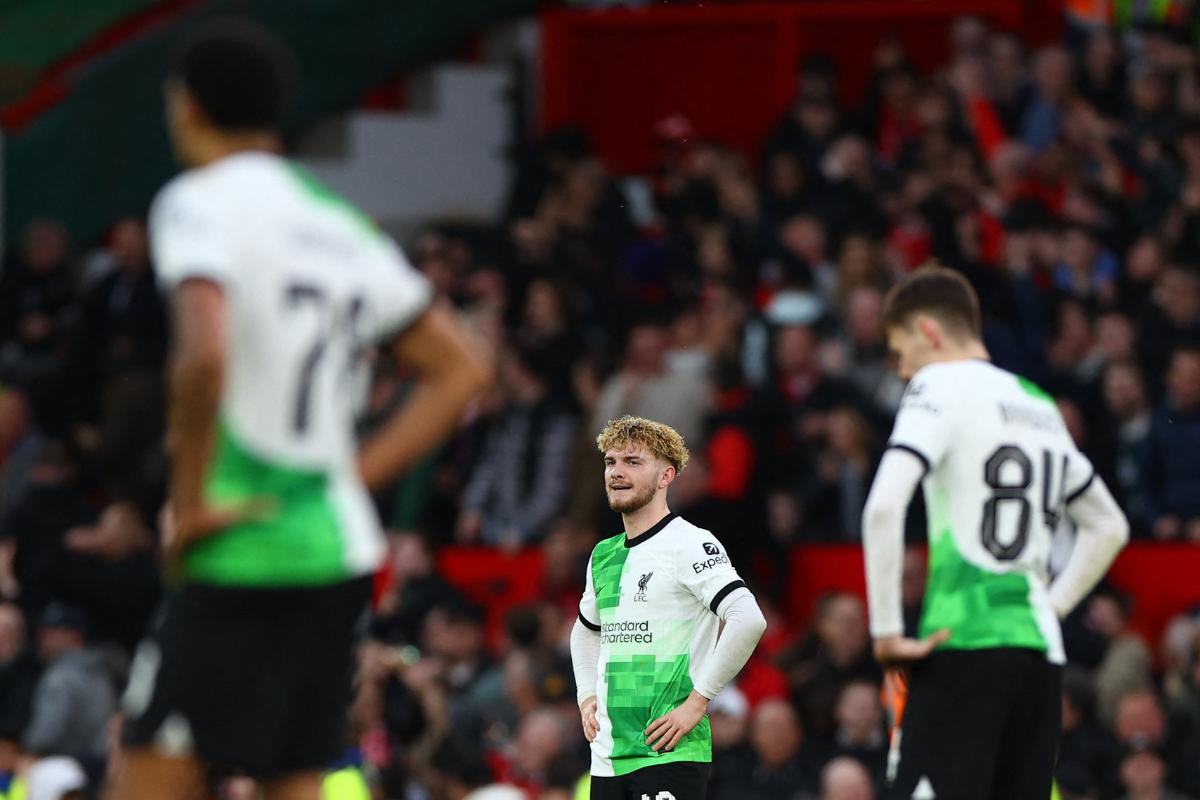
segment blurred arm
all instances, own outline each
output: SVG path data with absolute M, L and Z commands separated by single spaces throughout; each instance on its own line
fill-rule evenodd
M 358 457 L 359 472 L 368 489 L 373 490 L 385 485 L 435 446 L 453 431 L 469 401 L 485 390 L 492 380 L 492 367 L 489 359 L 478 351 L 463 328 L 444 307 L 434 306 L 427 311 L 392 344 L 392 352 L 399 362 L 414 369 L 423 380 L 403 405 L 361 447 Z
M 1079 495 L 1068 501 L 1067 513 L 1076 523 L 1078 530 L 1074 547 L 1066 565 L 1049 590 L 1051 604 L 1060 618 L 1066 617 L 1103 577 L 1117 554 L 1129 539 L 1129 525 L 1122 511 L 1101 479 L 1094 476 Z
M 871 634 L 876 639 L 903 635 L 904 631 L 901 591 L 904 545 L 904 528 L 908 505 L 925 472 L 925 464 L 914 453 L 894 447 L 886 452 L 878 470 L 864 509 L 863 532 Z

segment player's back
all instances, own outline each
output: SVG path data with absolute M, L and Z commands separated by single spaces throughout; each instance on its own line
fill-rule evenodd
M 950 648 L 1027 647 L 1044 651 L 1052 661 L 1062 661 L 1061 633 L 1046 590 L 1050 542 L 1068 497 L 1086 487 L 1093 475 L 1091 465 L 1074 445 L 1053 399 L 1032 383 L 982 360 L 932 364 L 919 371 L 907 389 L 891 444 L 913 451 L 927 461 L 928 471 L 923 483 L 929 527 L 929 577 L 921 625 L 922 636 L 944 628 L 951 631 Z
M 159 279 L 168 289 L 189 278 L 208 278 L 222 286 L 226 310 L 226 365 L 220 409 L 220 439 L 206 490 L 213 501 L 226 503 L 264 497 L 278 504 L 277 513 L 261 523 L 247 523 L 192 549 L 186 566 L 193 577 L 217 583 L 286 584 L 324 583 L 371 570 L 382 552 L 378 526 L 356 474 L 354 420 L 366 390 L 369 345 L 409 323 L 429 302 L 429 286 L 410 269 L 397 249 L 365 217 L 285 159 L 263 153 L 243 153 L 180 176 L 161 192 L 151 216 L 152 238 Z

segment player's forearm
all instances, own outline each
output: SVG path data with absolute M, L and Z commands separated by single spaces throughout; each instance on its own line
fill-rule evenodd
M 908 503 L 923 474 L 923 465 L 914 457 L 905 451 L 889 450 L 882 460 L 864 509 L 863 522 L 863 536 L 871 630 L 872 637 L 879 639 L 903 634 L 904 630 L 901 592 L 904 540 L 904 527 Z
M 468 403 L 484 389 L 490 380 L 490 368 L 481 359 L 464 361 L 446 370 L 427 376 L 410 396 L 406 403 L 373 435 L 362 445 L 358 457 L 359 472 L 365 485 L 371 490 L 381 488 L 430 451 L 455 429 Z
M 600 649 L 600 634 L 587 628 L 577 619 L 570 636 L 570 648 L 573 668 L 577 689 L 577 699 L 580 704 L 589 696 L 594 696 L 597 691 Z
M 755 650 L 766 628 L 767 623 L 753 596 L 748 590 L 740 589 L 731 594 L 723 609 L 722 618 L 725 624 L 713 653 L 705 663 L 695 685 L 695 691 L 710 701 L 739 673 Z
M 1085 492 L 1068 507 L 1068 513 L 1078 526 L 1075 544 L 1070 557 L 1062 572 L 1052 584 L 1049 591 L 1051 605 L 1060 617 L 1068 615 L 1102 578 L 1120 550 L 1129 539 L 1129 527 L 1126 518 L 1102 481 L 1096 478 Z
M 181 353 L 175 357 L 171 372 L 171 412 L 168 439 L 168 448 L 172 461 L 170 497 L 176 515 L 185 515 L 203 505 L 204 484 L 214 445 L 224 372 L 223 358 L 218 353 L 208 352 L 195 354 Z

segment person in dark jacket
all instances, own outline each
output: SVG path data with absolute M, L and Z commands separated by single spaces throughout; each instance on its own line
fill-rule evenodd
M 481 538 L 486 543 L 513 546 L 540 540 L 565 504 L 569 482 L 569 462 L 576 423 L 574 416 L 549 391 L 545 354 L 539 350 L 528 349 L 521 351 L 511 350 L 499 360 L 507 403 L 489 434 L 482 456 L 472 473 L 463 495 L 463 509 L 458 522 L 458 539 L 468 542 Z
M 1167 400 L 1154 412 L 1146 445 L 1146 462 L 1143 471 L 1146 489 L 1147 521 L 1155 537 L 1161 539 L 1185 538 L 1200 543 L 1200 346 L 1186 345 L 1176 349 L 1172 356 L 1167 376 Z

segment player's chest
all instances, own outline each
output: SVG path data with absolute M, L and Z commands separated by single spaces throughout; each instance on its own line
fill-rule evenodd
M 645 553 L 629 557 L 616 569 L 602 571 L 595 576 L 597 595 L 602 617 L 607 612 L 613 619 L 631 615 L 640 615 L 650 608 L 663 611 L 681 604 L 691 595 L 676 581 L 672 561 L 655 553 Z

